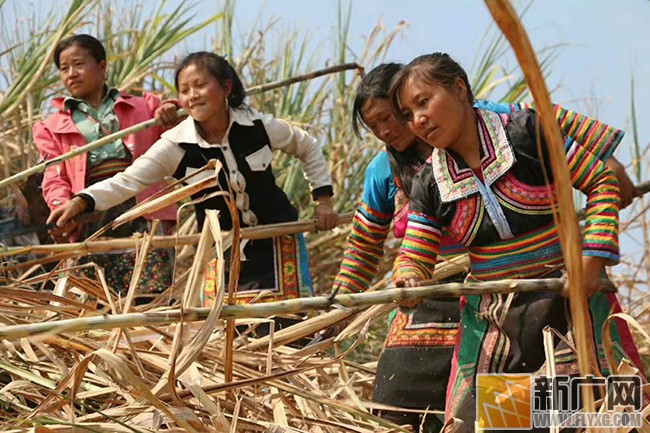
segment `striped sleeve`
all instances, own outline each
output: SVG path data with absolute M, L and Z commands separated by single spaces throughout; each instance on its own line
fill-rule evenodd
M 347 246 L 339 272 L 336 277 L 333 288 L 341 293 L 357 293 L 367 290 L 377 271 L 379 263 L 383 255 L 383 246 L 389 230 L 392 214 L 385 214 L 374 211 L 362 203 L 354 215 L 351 231 L 347 239 Z
M 566 140 L 570 138 L 578 143 L 585 149 L 602 161 L 605 161 L 612 156 L 624 136 L 624 131 L 597 120 L 567 109 L 559 105 L 554 105 L 555 115 L 561 130 Z M 530 108 L 534 109 L 534 104 L 526 103 L 510 104 L 511 111 L 518 111 L 526 108 Z
M 612 171 L 598 157 L 575 141 L 569 138 L 565 142 L 565 151 L 571 180 L 573 187 L 583 192 L 587 198 L 587 205 L 585 223 L 585 230 L 583 236 L 583 256 L 603 257 L 609 267 L 619 262 L 618 228 L 618 214 L 619 208 L 618 199 L 619 193 L 618 182 Z M 525 120 L 528 133 L 532 136 L 537 135 L 537 117 L 534 111 L 527 110 L 521 117 Z M 549 152 L 546 143 L 542 136 L 543 152 Z M 551 170 L 549 159 L 545 158 L 547 169 Z
M 607 266 L 616 265 L 619 261 L 618 226 L 619 200 L 619 191 L 618 182 L 613 172 L 597 157 L 577 143 L 567 140 L 566 150 L 571 179 L 575 188 L 579 189 L 587 195 L 585 227 L 583 239 L 583 255 L 605 258 Z
M 423 280 L 431 278 L 438 255 L 441 235 L 441 228 L 437 219 L 427 214 L 410 211 L 408 217 L 406 232 L 394 265 L 394 280 L 405 280 L 410 279 Z
M 418 174 L 414 177 L 411 192 L 410 208 L 404 237 L 393 268 L 393 280 L 406 280 L 410 279 L 423 280 L 432 277 L 439 252 L 442 229 L 438 219 L 434 216 L 435 208 L 434 202 L 436 195 L 432 189 L 434 184 L 431 164 L 426 164 Z
M 375 276 L 383 254 L 383 247 L 393 218 L 395 189 L 387 156 L 383 152 L 374 158 L 366 171 L 362 198 L 362 202 L 355 213 L 352 224 L 352 228 L 347 240 L 347 244 L 342 263 L 334 282 L 333 289 L 341 293 L 357 293 L 367 290 Z

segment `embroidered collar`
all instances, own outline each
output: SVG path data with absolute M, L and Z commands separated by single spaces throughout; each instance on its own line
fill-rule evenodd
M 504 127 L 508 120 L 507 115 L 500 115 L 494 112 L 476 109 L 479 132 L 481 143 L 481 163 L 485 183 L 488 187 L 511 168 L 515 160 L 513 151 Z M 434 177 L 443 202 L 451 202 L 466 197 L 479 191 L 478 186 L 472 171 L 462 160 L 457 159 L 447 150 L 434 149 L 431 158 Z
M 174 143 L 188 143 L 197 144 L 202 147 L 219 147 L 227 144 L 227 137 L 230 132 L 231 128 L 234 123 L 244 126 L 254 126 L 253 120 L 261 117 L 257 111 L 249 108 L 235 109 L 229 108 L 229 114 L 230 122 L 222 145 L 216 145 L 207 143 L 200 135 L 196 124 L 193 118 L 189 116 L 173 128 L 164 133 L 160 136 Z

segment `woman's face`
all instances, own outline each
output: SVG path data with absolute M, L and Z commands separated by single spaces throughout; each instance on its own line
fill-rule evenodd
M 73 97 L 81 99 L 88 99 L 98 92 L 103 92 L 103 88 L 105 80 L 106 64 L 105 60 L 98 62 L 93 56 L 89 50 L 77 45 L 73 45 L 61 51 L 59 58 L 59 67 L 61 80 L 64 86 Z
M 388 99 L 368 99 L 361 110 L 361 115 L 365 124 L 376 137 L 399 152 L 403 152 L 411 145 L 415 138 L 413 134 L 406 125 L 401 124 L 394 116 Z
M 198 122 L 202 123 L 207 122 L 217 122 L 219 125 L 228 120 L 228 112 L 226 100 L 230 93 L 232 85 L 231 80 L 226 80 L 225 85 L 221 85 L 218 79 L 201 68 L 197 68 L 194 64 L 191 64 L 180 71 L 178 78 L 178 88 L 179 102 L 181 106 L 186 109 L 191 117 Z
M 418 137 L 431 146 L 440 149 L 453 148 L 460 138 L 466 126 L 467 116 L 467 90 L 462 80 L 458 79 L 450 89 L 437 82 L 429 83 L 411 75 L 404 83 L 399 93 L 399 102 L 401 111 L 406 118 L 409 129 Z

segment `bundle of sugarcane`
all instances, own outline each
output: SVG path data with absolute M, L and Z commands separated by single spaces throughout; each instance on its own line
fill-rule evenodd
M 208 212 L 193 265 L 183 287 L 170 288 L 169 294 L 160 294 L 159 301 L 168 299 L 168 306 L 159 302 L 145 306 L 133 306 L 133 296 L 142 262 L 137 262 L 130 291 L 122 300 L 107 287 L 99 267 L 96 278 L 79 277 L 76 269 L 60 269 L 56 274 L 17 280 L 0 292 L 0 315 L 3 356 L 0 360 L 2 399 L 0 428 L 4 431 L 164 431 L 306 431 L 341 432 L 404 431 L 371 414 L 370 396 L 374 377 L 374 364 L 359 364 L 346 359 L 367 336 L 370 323 L 383 318 L 400 300 L 428 296 L 446 296 L 491 291 L 505 292 L 523 289 L 561 290 L 565 283 L 560 280 L 491 283 L 487 285 L 448 285 L 376 291 L 358 295 L 342 295 L 246 306 L 216 304 L 208 309 L 191 308 L 202 285 L 203 269 L 213 250 L 220 259 L 225 246 L 216 214 Z M 271 316 L 291 314 L 309 308 L 327 309 L 339 307 L 276 333 Z M 361 315 L 338 335 L 320 340 L 313 335 L 354 314 Z M 467 256 L 461 256 L 440 267 L 435 277 L 444 278 L 456 269 L 467 270 Z M 228 340 L 226 320 L 234 318 L 246 329 Z M 266 322 L 272 326 L 269 337 L 253 338 L 249 330 Z M 54 292 L 27 290 L 26 286 L 48 282 L 54 284 Z M 305 336 L 313 342 L 297 350 L 286 344 Z M 138 257 L 144 257 L 154 238 L 144 235 Z M 355 342 L 345 351 L 340 344 L 343 337 L 351 335 Z M 362 305 L 387 304 L 364 309 Z M 221 290 L 217 299 L 223 301 L 225 293 Z
M 4 431 L 155 431 L 346 431 L 391 431 L 391 424 L 370 414 L 364 401 L 368 400 L 374 371 L 371 367 L 344 361 L 344 356 L 361 342 L 366 334 L 363 330 L 349 350 L 334 356 L 325 351 L 334 344 L 332 338 L 299 350 L 277 344 L 274 339 L 255 349 L 247 347 L 256 341 L 246 334 L 236 335 L 231 344 L 225 337 L 225 324 L 221 318 L 222 302 L 216 302 L 212 308 L 203 311 L 202 323 L 191 323 L 182 319 L 162 325 L 152 320 L 118 329 L 85 329 L 78 332 L 69 329 L 59 334 L 47 333 L 15 340 L 2 339 L 0 429 Z M 109 319 L 123 314 L 157 314 L 153 305 L 133 306 L 134 293 L 143 261 L 138 261 L 134 270 L 134 279 L 125 298 L 118 297 L 106 286 L 101 269 L 97 268 L 97 278 L 80 277 L 76 269 L 62 269 L 54 275 L 35 277 L 54 284 L 54 292 L 26 290 L 24 281 L 16 281 L 0 293 L 0 321 L 6 330 L 19 324 L 99 317 Z M 223 261 L 223 240 L 216 215 L 209 211 L 195 260 L 180 298 L 170 301 L 169 309 L 185 311 L 201 288 L 203 269 L 212 250 Z M 238 320 L 238 325 L 254 327 L 271 319 Z M 151 246 L 151 237 L 145 235 L 139 257 L 144 257 Z M 311 322 L 298 325 L 308 327 L 311 334 L 328 325 L 316 326 Z M 225 298 L 223 289 L 216 300 Z
M 165 307 L 132 306 L 132 291 L 123 299 L 114 295 L 106 285 L 98 268 L 98 278 L 80 278 L 73 270 L 64 270 L 48 278 L 55 286 L 54 293 L 26 290 L 20 281 L 0 292 L 0 334 L 2 338 L 0 430 L 13 432 L 134 431 L 207 431 L 296 432 L 300 431 L 345 432 L 403 431 L 372 415 L 370 398 L 374 376 L 374 363 L 360 364 L 346 359 L 367 336 L 370 323 L 384 317 L 400 300 L 426 296 L 445 296 L 489 291 L 560 290 L 565 283 L 561 280 L 491 283 L 487 286 L 454 284 L 404 289 L 372 290 L 365 294 L 347 295 L 243 306 L 225 306 L 218 302 L 211 308 L 187 308 L 178 300 Z M 332 308 L 330 311 L 263 338 L 253 338 L 248 331 L 261 324 L 273 324 L 271 316 L 288 314 L 308 308 Z M 340 334 L 297 349 L 285 345 L 299 338 L 309 337 L 358 312 L 361 316 Z M 227 344 L 224 318 L 252 317 L 237 319 L 237 324 L 249 328 L 236 335 L 232 347 Z M 467 257 L 461 257 L 441 267 L 436 277 L 444 278 L 455 270 L 467 269 Z M 353 343 L 348 350 L 330 350 L 344 335 L 353 336 Z M 189 278 L 185 287 L 185 301 L 192 298 L 200 278 Z M 200 263 L 205 262 L 204 249 L 198 249 L 193 276 L 200 276 Z M 218 252 L 223 249 L 213 235 L 220 232 L 217 227 L 212 231 L 203 231 L 203 237 L 212 237 Z M 232 380 L 227 380 L 226 354 L 229 350 L 232 360 Z M 388 303 L 366 309 L 360 305 Z M 213 225 L 219 220 L 208 218 Z
M 2 431 L 27 431 L 36 427 L 42 431 L 73 431 L 76 427 L 98 431 L 306 431 L 388 431 L 396 427 L 369 413 L 369 398 L 374 371 L 372 367 L 343 360 L 366 337 L 369 320 L 380 318 L 386 309 L 366 314 L 361 331 L 355 333 L 356 343 L 335 357 L 326 351 L 335 343 L 333 337 L 298 350 L 283 346 L 270 332 L 269 338 L 254 340 L 244 332 L 231 342 L 226 338 L 222 289 L 213 308 L 201 310 L 200 317 L 190 307 L 201 289 L 204 266 L 214 250 L 219 263 L 223 263 L 224 242 L 215 211 L 208 211 L 195 259 L 181 296 L 166 309 L 179 312 L 176 320 L 163 324 L 149 318 L 139 324 L 132 320 L 122 328 L 68 328 L 17 339 L 4 338 L 3 380 L 4 421 L 0 423 Z M 156 315 L 153 305 L 138 307 L 133 305 L 134 293 L 147 251 L 152 245 L 152 237 L 145 235 L 128 294 L 122 299 L 114 295 L 106 285 L 101 268 L 96 268 L 97 279 L 81 278 L 74 269 L 62 269 L 55 274 L 15 281 L 0 294 L 0 319 L 6 331 L 17 325 L 101 318 L 109 320 L 130 314 Z M 331 325 L 331 321 L 315 319 L 296 325 L 292 332 L 310 336 Z M 49 282 L 55 285 L 53 293 L 28 291 L 23 286 Z M 268 317 L 237 321 L 241 325 L 257 326 L 261 323 L 274 323 Z M 203 321 L 194 325 L 186 311 Z
M 371 415 L 364 403 L 368 398 L 373 376 L 373 368 L 344 361 L 342 357 L 320 356 L 323 345 L 300 350 L 276 346 L 252 351 L 246 347 L 251 340 L 244 336 L 236 339 L 233 354 L 233 380 L 227 383 L 223 360 L 226 349 L 223 324 L 219 322 L 211 329 L 205 344 L 197 344 L 198 329 L 188 324 L 176 324 L 168 326 L 151 325 L 125 330 L 118 340 L 111 331 L 88 331 L 78 335 L 46 336 L 2 343 L 4 357 L 0 360 L 2 396 L 0 428 L 4 431 L 103 431 L 107 432 L 124 431 L 272 431 L 389 431 L 387 423 Z M 32 314 L 68 315 L 89 310 L 81 307 L 71 300 L 54 305 L 32 293 L 31 299 L 15 297 L 9 304 L 5 297 L 0 305 L 3 321 L 14 320 L 18 317 L 12 309 L 23 307 L 22 320 L 33 319 Z M 181 329 L 180 353 L 175 352 L 172 336 Z M 242 322 L 254 326 L 263 320 Z M 343 375 L 353 379 L 346 382 Z

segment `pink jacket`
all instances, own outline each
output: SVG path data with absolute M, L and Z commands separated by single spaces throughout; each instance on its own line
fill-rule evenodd
M 63 110 L 63 98 L 55 98 L 51 104 L 59 110 L 36 124 L 33 129 L 33 138 L 42 158 L 47 160 L 87 144 L 85 140 L 73 122 L 70 112 Z M 72 196 L 85 188 L 87 161 L 87 154 L 84 153 L 63 163 L 48 167 L 45 172 L 42 185 L 43 195 L 50 209 L 52 209 L 69 200 Z M 160 99 L 154 95 L 145 92 L 142 98 L 122 93 L 115 102 L 114 110 L 119 120 L 120 129 L 123 129 L 153 118 L 155 110 L 161 105 Z M 157 125 L 123 138 L 125 144 L 135 159 L 145 153 L 149 147 L 159 139 L 163 129 Z M 147 219 L 176 220 L 176 206 L 170 206 L 147 216 Z M 139 203 L 161 189 L 164 185 L 160 181 L 136 196 L 136 201 Z

